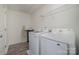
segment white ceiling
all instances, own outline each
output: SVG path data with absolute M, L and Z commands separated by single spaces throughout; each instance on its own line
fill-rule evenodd
M 37 10 L 43 6 L 45 5 L 43 4 L 10 4 L 8 5 L 7 5 L 9 9 L 11 9 L 21 11 L 31 13 L 35 12 Z

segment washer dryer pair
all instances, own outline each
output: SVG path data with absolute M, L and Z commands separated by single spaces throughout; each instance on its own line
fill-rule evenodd
M 70 32 L 66 31 L 64 32 L 60 31 L 59 33 L 55 33 L 45 32 L 30 32 L 29 35 L 30 36 L 29 39 L 29 50 L 28 54 L 31 55 L 64 55 L 71 54 L 71 55 L 76 53 L 75 42 L 75 37 L 74 33 L 73 33 L 69 31 Z M 53 35 L 52 36 L 52 34 L 53 34 Z M 71 40 L 72 40 L 72 41 L 71 42 Z

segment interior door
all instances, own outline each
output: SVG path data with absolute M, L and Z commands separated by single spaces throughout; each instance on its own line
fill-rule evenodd
M 5 54 L 6 42 L 6 17 L 4 16 L 6 16 L 5 12 L 5 8 L 4 5 L 0 5 L 0 55 Z
M 0 32 L 0 55 L 5 54 L 5 41 L 4 36 L 4 32 Z

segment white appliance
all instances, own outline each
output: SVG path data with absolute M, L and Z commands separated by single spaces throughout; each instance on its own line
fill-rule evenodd
M 67 55 L 67 54 L 71 55 L 75 55 L 76 54 L 75 41 L 75 35 L 73 30 L 71 29 L 57 29 L 57 30 L 51 33 L 46 33 L 41 35 L 40 40 L 40 50 L 39 50 L 41 55 Z
M 41 33 L 39 32 L 30 32 L 29 35 L 30 36 L 29 39 L 29 49 L 27 53 L 31 55 L 39 55 L 39 38 Z
M 55 29 L 53 30 L 51 31 L 53 32 L 30 32 L 29 37 L 30 35 L 29 40 L 29 53 L 27 54 L 34 55 L 69 55 L 67 54 L 72 55 L 76 53 L 75 42 L 75 35 L 73 30 L 71 29 Z

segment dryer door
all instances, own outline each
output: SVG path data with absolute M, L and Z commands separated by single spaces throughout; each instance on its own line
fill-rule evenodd
M 67 53 L 67 44 L 62 43 L 55 41 L 53 41 L 53 40 L 42 37 L 40 41 L 40 54 L 43 55 L 66 55 Z

